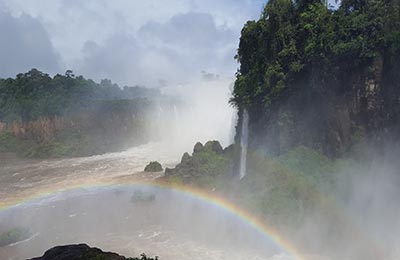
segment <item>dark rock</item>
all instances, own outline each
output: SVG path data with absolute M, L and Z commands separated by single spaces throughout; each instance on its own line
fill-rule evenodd
M 173 171 L 174 170 L 170 168 L 166 168 L 165 171 L 165 176 L 167 176 L 172 175 Z
M 223 152 L 226 154 L 233 154 L 233 153 L 235 149 L 235 144 L 232 144 L 230 145 L 225 148 L 224 148 Z
M 201 142 L 197 142 L 194 147 L 193 152 L 193 154 L 200 152 L 203 150 L 203 144 Z
M 214 140 L 215 141 L 208 141 L 204 146 L 204 150 L 209 151 L 215 152 L 215 153 L 219 154 L 223 153 L 223 149 L 219 142 Z
M 191 157 L 189 154 L 190 153 L 185 152 L 183 155 L 181 160 L 181 164 L 182 164 L 186 163 L 190 161 Z
M 200 143 L 195 144 L 193 155 L 191 156 L 187 153 L 184 154 L 180 163 L 173 169 L 166 168 L 165 175 L 156 180 L 170 182 L 172 183 L 182 183 L 187 184 L 202 183 L 201 185 L 215 181 L 218 177 L 223 175 L 224 173 L 231 172 L 234 145 L 232 146 L 225 152 L 218 141 L 208 141 L 204 146 Z
M 147 172 L 158 172 L 163 171 L 162 165 L 158 162 L 156 161 L 152 161 L 154 162 L 151 162 L 145 167 L 144 171 Z
M 128 259 L 115 253 L 108 252 L 104 252 L 97 248 L 92 248 L 85 244 L 77 244 L 79 245 L 74 245 L 58 246 L 46 251 L 44 255 L 40 257 L 33 258 L 30 260 L 92 260 L 96 259 L 109 260 L 126 260 Z

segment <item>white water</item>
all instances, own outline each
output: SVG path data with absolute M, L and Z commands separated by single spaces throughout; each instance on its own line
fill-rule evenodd
M 246 109 L 244 109 L 243 112 L 242 118 L 241 135 L 240 142 L 241 146 L 240 163 L 240 170 L 239 174 L 240 178 L 241 179 L 246 176 L 247 155 L 248 141 L 248 131 L 249 117 L 248 113 Z

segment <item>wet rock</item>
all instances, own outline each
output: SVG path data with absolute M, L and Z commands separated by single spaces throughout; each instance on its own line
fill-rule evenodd
M 193 152 L 193 154 L 201 152 L 203 149 L 203 144 L 201 142 L 197 142 L 194 147 Z
M 172 171 L 174 170 L 170 168 L 166 168 L 165 171 L 165 176 L 167 176 L 172 175 L 174 171 Z
M 214 140 L 215 141 L 208 141 L 204 146 L 204 150 L 209 151 L 215 152 L 215 153 L 219 154 L 223 153 L 223 149 L 220 143 L 219 142 Z
M 156 161 L 152 161 L 154 162 L 151 162 L 145 167 L 144 171 L 147 172 L 158 172 L 163 171 L 162 165 L 158 162 Z
M 204 146 L 199 142 L 195 144 L 192 156 L 188 153 L 184 153 L 180 163 L 171 169 L 167 168 L 165 171 L 165 175 L 156 180 L 174 183 L 182 183 L 186 184 L 195 183 L 201 183 L 205 185 L 215 181 L 218 177 L 231 171 L 231 167 L 233 155 L 233 146 L 229 148 L 226 153 L 218 141 L 208 141 Z
M 86 259 L 91 260 L 91 259 L 114 260 L 126 260 L 128 259 L 115 253 L 105 252 L 97 248 L 92 248 L 85 244 L 77 244 L 79 245 L 74 245 L 58 246 L 51 249 L 45 252 L 44 256 L 30 259 L 33 260 L 79 260 Z
M 188 154 L 190 153 L 185 152 L 182 157 L 181 162 L 181 164 L 184 164 L 189 162 L 191 158 L 192 157 Z

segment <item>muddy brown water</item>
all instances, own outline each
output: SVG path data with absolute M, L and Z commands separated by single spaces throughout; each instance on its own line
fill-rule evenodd
M 0 212 L 0 232 L 16 227 L 30 228 L 32 235 L 29 239 L 0 248 L 0 260 L 17 260 L 30 258 L 42 255 L 46 250 L 56 245 L 80 243 L 84 243 L 127 256 L 137 256 L 143 252 L 149 255 L 159 255 L 161 260 L 184 259 L 243 259 L 250 255 L 254 259 L 288 259 L 287 255 L 263 234 L 255 230 L 244 221 L 208 203 L 166 190 L 158 190 L 153 187 L 138 187 L 115 185 L 104 188 L 86 188 L 68 189 L 75 187 L 127 179 L 131 182 L 152 180 L 162 173 L 143 173 L 143 168 L 149 161 L 158 160 L 165 166 L 174 166 L 184 150 L 172 153 L 166 143 L 152 143 L 133 148 L 127 151 L 82 158 L 38 160 L 19 159 L 10 154 L 0 154 L 0 204 L 3 208 Z M 136 201 L 131 199 L 136 189 L 154 194 L 156 198 L 154 201 Z M 61 193 L 53 193 L 58 190 L 69 190 Z M 43 197 L 47 192 L 51 194 Z

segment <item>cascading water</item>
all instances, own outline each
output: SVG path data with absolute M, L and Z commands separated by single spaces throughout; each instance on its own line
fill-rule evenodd
M 158 116 L 159 118 L 163 118 L 164 116 L 164 110 L 161 105 L 158 105 Z
M 240 143 L 241 147 L 240 160 L 240 167 L 239 176 L 241 180 L 246 174 L 247 155 L 248 141 L 248 133 L 249 117 L 248 113 L 246 109 L 243 110 L 242 119 L 241 134 Z
M 174 103 L 173 107 L 174 113 L 174 119 L 177 126 L 179 122 L 179 115 L 178 110 L 176 105 Z

